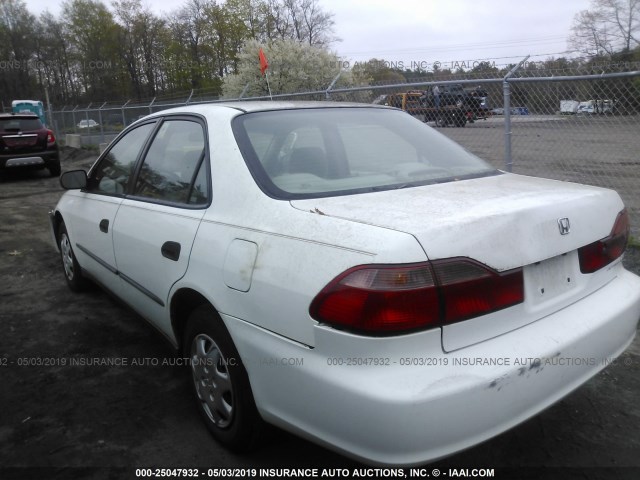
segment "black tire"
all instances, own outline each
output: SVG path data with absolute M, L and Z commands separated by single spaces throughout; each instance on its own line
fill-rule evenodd
M 459 112 L 456 116 L 455 121 L 455 125 L 458 127 L 465 127 L 467 120 L 465 115 L 463 112 Z
M 447 127 L 446 114 L 438 112 L 435 117 L 435 123 L 436 127 Z
M 58 245 L 60 253 L 64 276 L 69 287 L 73 291 L 78 292 L 86 290 L 89 283 L 87 279 L 83 275 L 82 270 L 75 256 L 69 236 L 64 222 L 61 222 L 58 231 Z
M 59 161 L 52 164 L 49 164 L 47 167 L 49 171 L 51 177 L 59 177 L 61 173 L 61 166 L 59 162 Z
M 247 372 L 243 365 L 237 350 L 222 320 L 210 305 L 202 305 L 194 310 L 189 319 L 184 338 L 183 348 L 184 356 L 190 359 L 189 373 L 190 381 L 199 411 L 206 425 L 216 440 L 229 449 L 236 452 L 245 452 L 254 449 L 264 427 L 264 422 L 256 408 Z

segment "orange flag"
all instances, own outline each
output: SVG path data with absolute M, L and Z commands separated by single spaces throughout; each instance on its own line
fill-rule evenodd
M 260 70 L 262 75 L 265 75 L 265 73 L 269 65 L 265 55 L 262 48 L 261 49 L 260 47 L 259 52 Z

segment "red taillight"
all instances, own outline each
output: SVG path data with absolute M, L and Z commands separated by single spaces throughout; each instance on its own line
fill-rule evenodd
M 382 334 L 396 333 L 438 326 L 463 320 L 495 311 L 520 303 L 524 298 L 522 269 L 500 274 L 479 263 L 469 259 L 458 258 L 417 264 L 399 265 L 363 265 L 346 271 L 331 282 L 316 296 L 310 307 L 311 316 L 321 322 L 357 331 Z
M 582 247 L 578 250 L 580 267 L 581 272 L 585 274 L 592 273 L 611 263 L 622 255 L 626 248 L 630 231 L 630 225 L 628 213 L 626 208 L 619 213 L 609 236 L 586 246 Z
M 524 283 L 522 269 L 499 273 L 479 263 L 469 259 L 452 259 L 433 262 L 444 307 L 444 316 L 443 323 L 452 323 L 496 311 L 520 303 L 524 300 Z
M 48 129 L 47 134 L 47 146 L 49 147 L 54 145 L 56 141 L 55 137 L 52 131 Z
M 356 267 L 346 271 L 331 282 L 317 295 L 310 307 L 311 316 L 320 321 L 360 331 L 371 332 L 386 332 L 411 330 L 438 323 L 439 317 L 439 303 L 430 265 L 425 263 L 400 266 L 378 265 Z

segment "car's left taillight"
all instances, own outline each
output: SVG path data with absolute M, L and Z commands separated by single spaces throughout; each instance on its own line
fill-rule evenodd
M 521 303 L 524 299 L 524 283 L 522 269 L 499 273 L 480 263 L 468 258 L 453 258 L 421 263 L 398 265 L 362 265 L 345 271 L 328 284 L 314 299 L 310 306 L 310 315 L 317 321 L 352 331 L 377 335 L 394 334 L 446 325 L 486 314 Z
M 49 130 L 47 130 L 47 147 L 51 147 L 55 145 L 56 141 L 53 131 Z
M 630 232 L 630 224 L 628 212 L 625 208 L 617 216 L 611 232 L 609 236 L 578 249 L 580 269 L 583 274 L 588 274 L 593 273 L 608 265 L 618 258 L 622 256 L 626 248 Z

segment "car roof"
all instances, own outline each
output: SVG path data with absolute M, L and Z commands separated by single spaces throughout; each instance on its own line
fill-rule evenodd
M 236 101 L 215 103 L 188 105 L 155 112 L 153 116 L 174 113 L 199 113 L 203 114 L 210 113 L 217 109 L 232 109 L 244 113 L 263 111 L 270 111 L 300 109 L 342 108 L 389 108 L 382 105 L 348 102 L 314 101 L 257 101 Z

